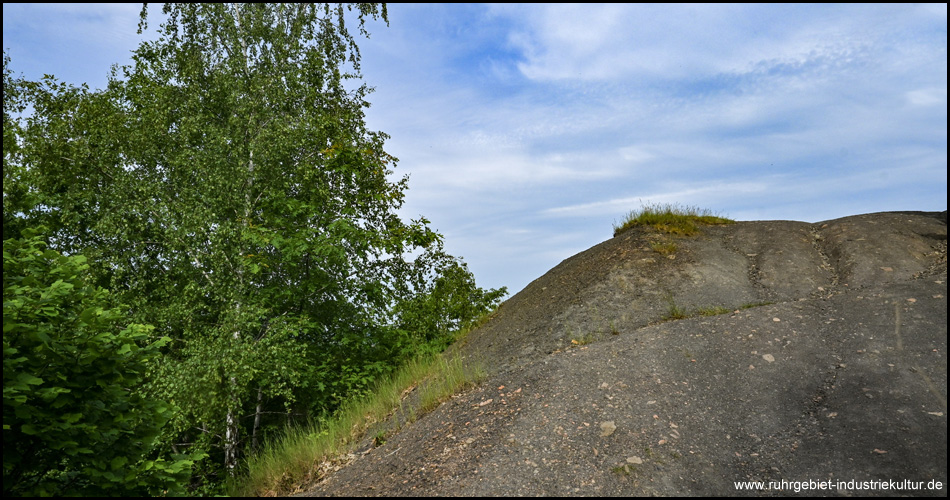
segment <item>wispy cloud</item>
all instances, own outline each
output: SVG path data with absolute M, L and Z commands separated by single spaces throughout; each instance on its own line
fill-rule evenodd
M 136 33 L 142 4 L 15 4 L 3 3 L 3 42 L 11 57 L 15 71 L 25 73 L 30 78 L 40 79 L 44 74 L 50 74 L 63 81 L 74 84 L 87 83 L 94 88 L 104 87 L 113 64 L 131 64 L 131 54 L 143 37 Z M 157 23 L 152 23 L 144 38 L 154 38 Z M 149 10 L 152 19 L 159 17 L 161 9 L 153 5 Z

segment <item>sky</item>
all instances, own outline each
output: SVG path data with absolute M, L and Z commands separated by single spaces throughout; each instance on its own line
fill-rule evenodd
M 425 216 L 445 238 L 446 251 L 465 260 L 482 288 L 507 286 L 512 295 L 565 259 L 612 237 L 613 226 L 631 211 L 656 203 L 695 207 L 737 220 L 792 220 L 816 222 L 863 213 L 904 210 L 947 210 L 947 4 L 911 5 L 786 5 L 390 4 L 389 23 L 370 22 L 371 38 L 359 40 L 364 81 L 375 88 L 366 117 L 369 129 L 388 133 L 387 152 L 399 158 L 394 177 L 409 175 L 409 190 L 400 213 L 406 220 Z M 45 72 L 70 83 L 104 87 L 111 64 L 130 64 L 130 53 L 142 39 L 136 32 L 141 4 L 3 4 L 3 42 L 15 74 L 38 80 Z

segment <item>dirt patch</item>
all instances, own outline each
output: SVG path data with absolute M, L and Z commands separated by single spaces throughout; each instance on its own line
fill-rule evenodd
M 678 239 L 672 258 L 652 250 L 650 231 L 629 231 L 566 260 L 506 302 L 490 322 L 472 334 L 458 352 L 483 362 L 492 374 L 486 383 L 455 397 L 326 478 L 307 495 L 625 495 L 790 495 L 804 480 L 827 486 L 815 494 L 947 495 L 947 388 L 946 214 L 907 212 L 862 215 L 814 224 L 786 221 L 747 222 L 705 229 L 700 236 Z M 691 316 L 677 321 L 665 320 L 673 305 Z M 736 481 L 763 481 L 765 486 L 737 490 Z M 714 308 L 728 313 L 702 317 L 698 312 Z M 785 490 L 777 491 L 766 483 L 784 481 Z M 943 484 L 940 489 L 927 489 L 933 480 Z

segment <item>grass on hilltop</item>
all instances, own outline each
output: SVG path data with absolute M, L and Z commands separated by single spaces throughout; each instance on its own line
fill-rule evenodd
M 654 204 L 644 206 L 638 210 L 632 210 L 620 223 L 614 225 L 614 237 L 634 227 L 651 227 L 661 232 L 673 235 L 688 236 L 695 234 L 699 231 L 699 226 L 706 225 L 714 225 L 731 224 L 736 221 L 713 214 L 709 210 L 686 206 L 682 207 L 675 204 Z

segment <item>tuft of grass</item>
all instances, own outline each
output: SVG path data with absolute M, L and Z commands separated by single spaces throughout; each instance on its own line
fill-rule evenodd
M 651 241 L 650 244 L 652 250 L 662 255 L 668 256 L 674 254 L 678 247 L 674 241 L 670 240 L 671 241 Z
M 348 456 L 374 423 L 385 421 L 397 412 L 403 412 L 403 400 L 413 389 L 420 391 L 418 408 L 410 408 L 403 419 L 395 418 L 395 426 L 402 420 L 407 424 L 433 409 L 456 393 L 483 380 L 487 374 L 482 367 L 463 362 L 457 354 L 450 357 L 443 355 L 422 355 L 408 362 L 391 376 L 382 380 L 368 396 L 352 400 L 327 421 L 287 430 L 283 436 L 247 460 L 247 474 L 232 480 L 227 486 L 228 496 L 284 496 L 294 493 L 302 486 L 315 483 L 327 472 L 349 461 Z M 399 428 L 392 428 L 376 432 L 373 444 L 380 445 Z
M 388 436 L 385 431 L 378 431 L 374 437 L 374 447 L 378 447 L 384 445 L 387 440 Z
M 718 315 L 727 314 L 732 312 L 732 310 L 721 306 L 714 306 L 710 307 L 702 308 L 696 312 L 701 316 L 713 316 Z
M 579 346 L 586 345 L 594 342 L 597 340 L 596 336 L 592 333 L 588 333 L 582 336 L 574 336 L 571 340 L 571 344 Z
M 625 464 L 626 465 L 616 466 L 611 468 L 611 471 L 616 474 L 623 476 L 627 476 L 631 475 L 631 469 L 635 470 L 637 469 L 630 466 Z
M 620 223 L 614 225 L 614 237 L 625 231 L 635 227 L 651 227 L 661 232 L 674 235 L 689 236 L 697 233 L 701 225 L 710 225 L 731 224 L 736 221 L 716 215 L 708 210 L 687 206 L 681 206 L 674 204 L 655 204 L 644 206 L 640 209 L 629 212 Z
M 668 314 L 663 318 L 666 320 L 674 320 L 685 319 L 689 317 L 688 312 L 684 309 L 676 305 L 674 300 L 672 294 L 669 294 L 667 298 L 669 305 Z

